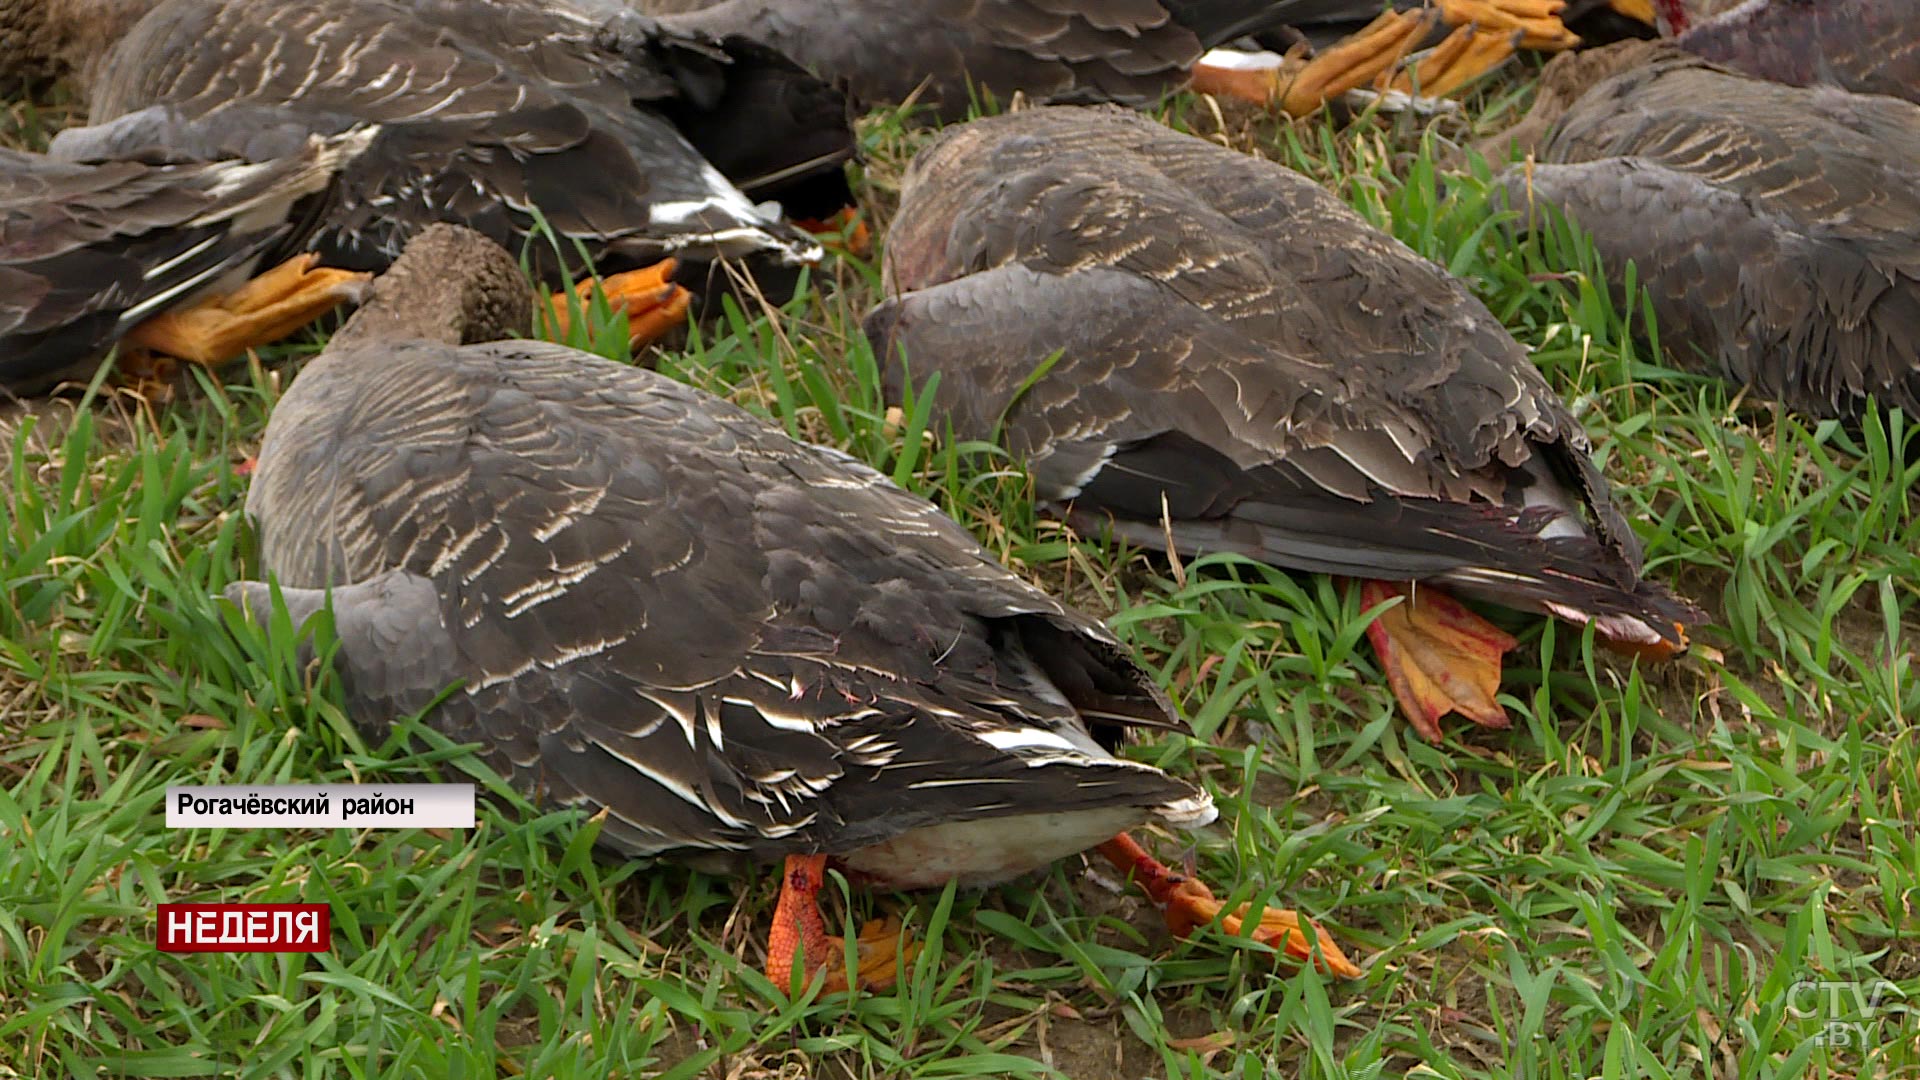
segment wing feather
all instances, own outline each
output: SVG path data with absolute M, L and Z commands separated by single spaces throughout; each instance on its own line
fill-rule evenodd
M 1920 407 L 1920 197 L 1908 176 L 1910 162 L 1920 159 L 1920 107 L 1896 99 L 1772 85 L 1725 72 L 1690 58 L 1671 56 L 1609 80 L 1579 100 L 1561 121 L 1531 178 L 1516 170 L 1505 181 L 1515 205 L 1553 205 L 1583 223 L 1612 268 L 1632 262 L 1653 297 L 1662 337 L 1683 364 L 1702 366 L 1814 416 L 1857 417 L 1871 394 L 1884 406 Z
M 423 343 L 361 346 L 304 372 L 275 415 L 248 503 L 261 525 L 263 559 L 285 584 L 311 589 L 404 571 L 432 581 L 457 659 L 425 674 L 422 687 L 460 680 L 465 689 L 434 715 L 453 738 L 477 742 L 513 781 L 555 803 L 609 808 L 609 834 L 630 853 L 727 849 L 764 857 L 797 850 L 850 850 L 920 825 L 1046 807 L 1153 805 L 1191 794 L 1178 780 L 1112 758 L 1085 734 L 1083 708 L 1123 723 L 1174 723 L 1168 702 L 1104 629 L 1006 572 L 959 526 L 862 465 L 792 441 L 741 411 L 660 376 L 533 342 L 456 349 Z M 362 715 L 392 715 L 379 701 L 360 702 Z M 937 780 L 924 797 L 901 798 L 913 784 Z
M 1113 109 L 1051 109 L 977 122 L 944 135 L 910 167 L 884 270 L 890 296 L 866 326 L 887 367 L 890 397 L 939 374 L 935 408 L 961 438 L 1001 439 L 1028 463 L 1043 496 L 1140 543 L 1162 547 L 1169 532 L 1183 552 L 1237 551 L 1312 570 L 1463 582 L 1521 579 L 1520 587 L 1483 590 L 1506 602 L 1642 615 L 1664 635 L 1692 612 L 1659 589 L 1638 585 L 1639 549 L 1588 454 L 1585 435 L 1513 340 L 1463 285 L 1374 228 L 1305 177 Z

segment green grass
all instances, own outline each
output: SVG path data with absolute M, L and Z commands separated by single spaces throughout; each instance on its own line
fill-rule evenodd
M 841 258 L 781 312 L 730 311 L 657 366 L 761 411 L 795 435 L 842 446 L 940 502 L 1011 566 L 1108 618 L 1175 695 L 1198 737 L 1151 740 L 1130 751 L 1213 789 L 1223 818 L 1193 842 L 1156 838 L 1238 899 L 1276 898 L 1324 920 L 1369 973 L 1340 983 L 1215 933 L 1171 942 L 1150 909 L 1080 859 L 989 893 L 839 894 L 847 923 L 897 911 L 926 945 L 911 978 L 889 993 L 790 999 L 758 973 L 774 875 L 741 882 L 592 856 L 593 824 L 536 812 L 495 783 L 473 831 L 167 831 L 159 804 L 167 784 L 428 779 L 457 752 L 422 729 L 370 746 L 343 716 L 335 683 L 211 599 L 226 581 L 254 572 L 236 464 L 254 449 L 298 345 L 153 411 L 110 402 L 1 428 L 6 518 L 0 525 L 0 1076 L 491 1076 L 1654 1077 L 1910 1076 L 1920 1072 L 1920 951 L 1912 905 L 1920 898 L 1920 696 L 1911 661 L 1920 626 L 1920 456 L 1906 421 L 1851 434 L 1745 403 L 1720 385 L 1652 365 L 1643 312 L 1614 310 L 1589 245 L 1567 227 L 1519 241 L 1487 213 L 1482 183 L 1449 178 L 1444 195 L 1416 131 L 1235 126 L 1229 139 L 1305 170 L 1475 287 L 1573 404 L 1644 540 L 1651 572 L 1699 600 L 1714 617 L 1692 657 L 1667 666 L 1636 666 L 1561 624 L 1496 614 L 1524 643 L 1507 664 L 1508 734 L 1451 726 L 1444 745 L 1421 742 L 1399 718 L 1362 639 L 1357 601 L 1327 581 L 1219 557 L 1173 566 L 1035 518 L 1024 477 L 994 450 L 924 437 L 922 417 L 887 414 L 857 322 L 878 290 L 873 266 Z M 170 956 L 153 949 L 156 902 L 298 899 L 332 904 L 336 947 L 320 955 Z M 883 119 L 868 124 L 870 209 L 884 222 L 899 166 L 919 137 Z M 1871 1019 L 1795 985 L 1816 980 L 1890 983 Z M 1827 1020 L 1868 1020 L 1866 1048 L 1816 1044 Z M 1216 114 L 1190 106 L 1181 122 L 1211 137 Z M 618 354 L 600 317 L 580 342 Z

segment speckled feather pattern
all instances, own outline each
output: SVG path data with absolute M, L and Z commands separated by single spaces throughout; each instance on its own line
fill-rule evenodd
M 1037 102 L 1148 104 L 1184 84 L 1193 65 L 1208 48 L 1240 35 L 1281 25 L 1295 14 L 1318 14 L 1330 6 L 1378 13 L 1379 4 L 1360 0 L 832 0 L 724 0 L 718 3 L 689 3 L 685 0 L 640 0 L 640 6 L 670 17 L 667 22 L 719 34 L 740 33 L 779 48 L 824 77 L 843 82 L 857 101 L 868 106 L 894 106 L 912 98 L 946 121 L 963 119 L 980 88 L 1006 103 L 1016 91 Z
M 1030 463 L 1043 495 L 1147 545 L 1235 551 L 1310 570 L 1449 582 L 1521 607 L 1560 606 L 1643 621 L 1666 632 L 1691 609 L 1637 577 L 1639 549 L 1589 458 L 1586 436 L 1498 321 L 1458 282 L 1374 228 L 1305 177 L 1115 109 L 1052 108 L 981 121 L 942 135 L 912 166 L 886 258 L 887 301 L 867 323 L 889 366 L 892 392 L 938 371 L 937 408 L 962 437 L 991 438 L 1004 414 L 1004 440 Z M 1056 351 L 1062 355 L 1047 376 L 1014 398 L 1032 371 Z
M 679 252 L 708 256 L 771 253 L 795 262 L 817 257 L 817 246 L 789 226 L 769 220 L 703 157 L 667 113 L 710 104 L 724 95 L 732 59 L 721 43 L 634 19 L 621 34 L 562 7 L 518 0 L 165 0 L 122 41 L 90 101 L 95 123 L 153 104 L 170 104 L 193 117 L 249 106 L 270 106 L 324 134 L 370 120 L 386 127 L 380 152 L 365 156 L 345 178 L 340 205 L 313 243 L 333 266 L 378 269 L 394 259 L 409 236 L 435 220 L 467 224 L 517 252 L 524 243 L 536 206 L 563 236 L 583 241 L 601 270 L 617 270 Z
M 1597 85 L 1562 117 L 1530 178 L 1516 169 L 1507 182 L 1513 198 L 1555 205 L 1584 223 L 1611 267 L 1633 260 L 1653 299 L 1664 345 L 1679 362 L 1712 370 L 1811 416 L 1858 418 L 1870 393 L 1884 406 L 1920 409 L 1920 188 L 1913 183 L 1914 162 L 1920 161 L 1920 106 L 1892 98 L 1772 84 L 1726 72 L 1667 47 L 1641 47 L 1651 59 Z
M 1676 41 L 1692 54 L 1756 77 L 1795 86 L 1832 85 L 1858 93 L 1885 94 L 1920 103 L 1920 7 L 1911 0 L 1753 0 L 1745 4 L 1706 4 L 1701 18 Z
M 1086 724 L 1179 724 L 1164 696 L 1098 623 L 1071 611 L 1001 568 L 959 525 L 842 454 L 799 444 L 735 407 L 661 376 L 536 342 L 470 346 L 374 342 L 330 353 L 303 372 L 274 414 L 248 503 L 261 528 L 264 563 L 288 586 L 376 582 L 388 600 L 347 605 L 361 630 L 348 672 L 357 715 L 379 722 L 424 705 L 451 680 L 465 683 L 431 721 L 455 739 L 479 742 L 491 764 L 546 804 L 610 810 L 604 838 L 628 854 L 847 852 L 927 825 L 1023 813 L 1095 810 L 1141 822 L 1170 806 L 1205 809 L 1205 796 L 1156 770 L 1111 758 L 1088 734 Z M 391 601 L 411 588 L 413 606 Z

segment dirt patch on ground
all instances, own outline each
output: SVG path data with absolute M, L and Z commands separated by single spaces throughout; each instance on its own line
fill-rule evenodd
M 1016 1045 L 1015 1052 L 1027 1052 L 1073 1080 L 1137 1080 L 1168 1075 L 1162 1059 L 1131 1033 L 1116 1009 L 1067 1017 L 1057 1011 L 1040 1019 L 1033 1030 L 1031 1048 Z M 1173 1010 L 1164 1017 L 1171 1042 L 1210 1056 L 1230 1050 L 1231 1037 L 1212 1033 L 1206 1016 L 1196 1011 Z

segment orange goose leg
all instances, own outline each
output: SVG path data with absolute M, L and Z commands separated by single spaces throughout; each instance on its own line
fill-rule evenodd
M 1511 722 L 1495 699 L 1501 679 L 1502 655 L 1516 646 L 1517 641 L 1434 587 L 1368 579 L 1360 583 L 1363 608 L 1370 609 L 1398 595 L 1407 599 L 1377 617 L 1367 630 L 1395 696 L 1418 733 L 1432 742 L 1442 738 L 1439 720 L 1450 712 L 1458 712 L 1484 727 L 1505 729 Z
M 901 968 L 919 952 L 917 942 L 901 946 L 902 930 L 897 920 L 889 919 L 866 923 L 856 942 L 857 968 L 849 972 L 843 965 L 845 943 L 842 937 L 829 934 L 818 906 L 818 894 L 825 884 L 826 855 L 796 855 L 786 858 L 782 887 L 769 934 L 766 975 L 783 992 L 791 989 L 796 952 L 809 980 L 825 970 L 825 994 L 856 988 L 883 989 L 896 983 Z
M 1436 98 L 1470 84 L 1503 64 L 1518 46 L 1548 51 L 1572 48 L 1580 41 L 1558 18 L 1566 0 L 1437 0 L 1437 7 L 1410 12 L 1387 11 L 1367 27 L 1304 64 L 1289 56 L 1278 68 L 1243 69 L 1200 64 L 1193 71 L 1192 86 L 1196 91 L 1278 106 L 1292 116 L 1306 116 L 1347 91 L 1371 84 Z M 1411 70 L 1389 80 L 1388 74 L 1423 40 L 1439 18 L 1459 28 Z M 1626 4 L 1644 4 L 1648 0 L 1616 0 Z
M 356 299 L 371 274 L 316 267 L 317 255 L 302 254 L 266 272 L 230 293 L 209 297 L 190 307 L 157 315 L 139 324 L 127 336 L 123 346 L 211 367 L 240 356 L 250 349 L 284 338 L 350 299 Z M 138 361 L 133 367 L 136 374 L 159 374 L 162 365 L 155 365 L 142 372 Z
M 1435 26 L 1435 12 L 1427 10 L 1418 13 L 1386 12 L 1362 30 L 1303 64 L 1291 56 L 1278 68 L 1242 69 L 1200 64 L 1193 69 L 1191 86 L 1199 92 L 1251 101 L 1262 106 L 1276 105 L 1291 116 L 1309 116 L 1329 100 L 1373 82 L 1392 68 Z
M 1247 904 L 1228 912 L 1204 882 L 1175 871 L 1152 857 L 1130 835 L 1123 833 L 1099 846 L 1099 853 L 1131 877 L 1164 912 L 1166 922 L 1173 935 L 1184 937 L 1197 927 L 1218 921 L 1227 934 L 1240 935 L 1249 915 Z M 1320 970 L 1347 978 L 1360 978 L 1365 972 L 1349 960 L 1328 933 L 1289 910 L 1261 909 L 1252 938 L 1300 960 L 1316 962 Z
M 692 293 L 669 280 L 677 266 L 676 260 L 668 259 L 651 266 L 579 283 L 571 294 L 561 290 L 551 295 L 550 304 L 558 336 L 563 339 L 568 333 L 575 310 L 585 313 L 596 284 L 603 291 L 611 308 L 628 314 L 630 346 L 636 349 L 661 337 L 683 322 L 691 305 Z
M 872 251 L 871 232 L 857 207 L 846 207 L 828 219 L 794 219 L 793 224 L 804 231 L 817 235 L 829 250 L 838 250 L 856 257 L 866 258 Z
M 1544 52 L 1556 52 L 1580 44 L 1580 36 L 1570 31 L 1559 15 L 1567 6 L 1567 0 L 1433 0 L 1447 22 L 1456 27 L 1477 23 L 1485 31 L 1521 31 L 1521 47 Z
M 1609 0 L 1608 8 L 1623 16 L 1641 22 L 1648 26 L 1657 26 L 1657 17 L 1651 0 Z
M 1434 0 L 1448 24 L 1460 26 L 1475 24 L 1487 31 L 1522 31 L 1521 47 L 1542 51 L 1558 51 L 1573 48 L 1580 43 L 1579 37 L 1566 28 L 1559 15 L 1565 6 L 1565 0 Z
M 1457 28 L 1445 39 L 1414 64 L 1402 69 L 1388 85 L 1389 89 L 1429 98 L 1443 97 L 1471 84 L 1500 67 L 1515 54 L 1515 46 L 1521 35 L 1519 31 L 1491 31 L 1469 24 Z

